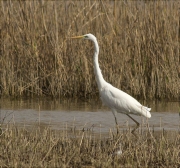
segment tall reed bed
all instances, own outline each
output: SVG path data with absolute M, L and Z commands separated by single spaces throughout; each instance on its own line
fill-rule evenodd
M 47 127 L 42 129 L 40 126 L 34 125 L 34 129 L 29 130 L 27 127 L 20 128 L 13 125 L 4 125 L 4 129 L 0 132 L 0 163 L 1 167 L 75 167 L 105 167 L 124 167 L 169 167 L 178 168 L 180 165 L 179 155 L 180 139 L 178 132 L 170 132 L 162 131 L 158 132 L 158 135 L 150 129 L 137 134 L 137 138 L 131 134 L 128 130 L 117 136 L 112 134 L 112 131 L 104 137 L 100 134 L 95 135 L 90 131 L 69 131 L 65 129 L 61 131 L 54 131 Z M 117 150 L 121 150 L 121 153 L 117 154 Z
M 106 80 L 115 86 L 141 99 L 179 99 L 180 87 L 180 76 L 179 35 L 179 16 L 178 1 L 172 1 L 107 1 L 43 1 L 0 1 L 0 41 L 1 45 L 0 50 L 0 90 L 2 95 L 11 96 L 38 96 L 48 95 L 54 97 L 91 97 L 97 95 L 98 92 L 93 71 L 92 59 L 93 51 L 93 47 L 92 42 L 73 40 L 67 38 L 74 35 L 81 35 L 90 32 L 97 36 L 100 47 L 100 51 L 99 60 L 103 75 Z

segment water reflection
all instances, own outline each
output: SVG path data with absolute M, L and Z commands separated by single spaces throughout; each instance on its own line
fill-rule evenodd
M 115 126 L 114 118 L 111 112 L 108 108 L 104 107 L 99 100 L 90 100 L 86 102 L 79 100 L 65 100 L 37 99 L 27 99 L 15 100 L 1 99 L 1 123 L 5 118 L 4 122 L 15 122 L 13 123 L 29 126 L 39 123 L 43 125 L 47 125 L 55 129 L 60 129 L 76 127 L 78 129 L 90 129 L 95 131 L 108 132 L 111 127 L 112 130 Z M 157 130 L 164 128 L 170 130 L 175 130 L 179 129 L 180 122 L 179 116 L 180 106 L 180 102 L 144 102 L 142 103 L 152 108 L 152 118 L 148 120 L 149 125 Z M 134 124 L 128 117 L 122 114 L 118 114 L 117 118 L 118 122 L 121 127 L 125 127 L 128 125 L 133 126 Z M 134 116 L 135 119 L 142 123 L 142 126 L 146 125 L 147 121 L 144 117 Z

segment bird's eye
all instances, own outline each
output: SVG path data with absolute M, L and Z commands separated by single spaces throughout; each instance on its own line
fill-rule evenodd
M 84 38 L 88 38 L 88 36 L 84 36 Z

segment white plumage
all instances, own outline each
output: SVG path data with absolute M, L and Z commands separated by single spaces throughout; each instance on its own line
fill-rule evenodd
M 151 109 L 141 105 L 138 101 L 126 93 L 114 87 L 108 83 L 104 83 L 104 85 L 102 89 L 100 91 L 101 99 L 104 104 L 108 106 L 111 110 L 115 110 L 120 113 L 129 114 L 141 115 L 145 117 L 150 118 L 151 116 L 150 112 L 149 112 Z
M 138 101 L 128 94 L 114 87 L 110 84 L 105 81 L 100 70 L 98 60 L 99 48 L 97 40 L 95 36 L 91 34 L 86 34 L 82 36 L 71 37 L 74 38 L 81 38 L 91 40 L 94 44 L 95 50 L 93 59 L 94 61 L 94 70 L 99 91 L 102 102 L 111 109 L 114 115 L 116 124 L 118 125 L 116 117 L 116 112 L 125 114 L 131 118 L 135 123 L 136 121 L 137 126 L 133 131 L 133 132 L 139 127 L 139 123 L 130 116 L 129 114 L 132 114 L 142 116 L 149 118 L 151 117 L 151 113 L 150 112 L 151 108 L 146 107 L 140 104 Z

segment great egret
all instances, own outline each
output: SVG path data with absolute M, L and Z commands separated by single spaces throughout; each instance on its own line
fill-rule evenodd
M 142 116 L 149 118 L 151 117 L 151 113 L 150 112 L 151 108 L 146 107 L 142 105 L 135 99 L 128 94 L 114 87 L 110 84 L 105 81 L 100 70 L 98 61 L 99 47 L 97 40 L 95 36 L 91 34 L 86 34 L 81 36 L 71 37 L 72 39 L 79 38 L 90 40 L 94 43 L 94 46 L 95 48 L 93 60 L 94 60 L 94 71 L 96 78 L 101 99 L 103 103 L 104 104 L 110 108 L 114 116 L 116 124 L 117 127 L 118 125 L 116 115 L 118 113 L 116 112 L 125 114 L 134 121 L 137 125 L 133 130 L 132 133 L 138 128 L 140 124 L 133 118 L 128 114 L 132 114 Z M 117 133 L 118 131 L 118 126 L 117 128 Z

